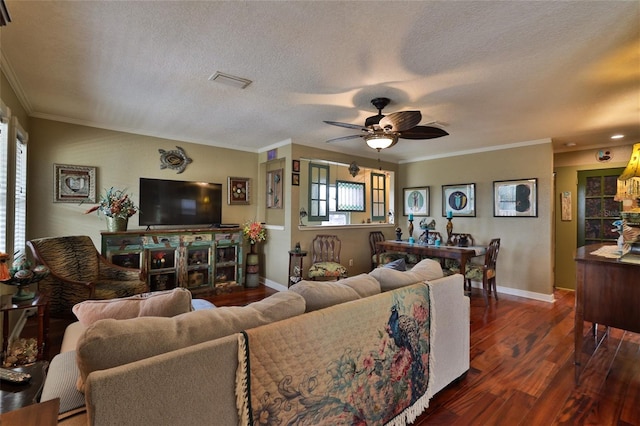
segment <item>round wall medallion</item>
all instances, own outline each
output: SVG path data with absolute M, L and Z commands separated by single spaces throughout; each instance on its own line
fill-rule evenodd
M 613 157 L 613 152 L 612 154 L 611 150 L 607 150 L 603 149 L 604 150 L 598 150 L 596 153 L 596 160 L 599 162 L 606 162 L 610 161 Z

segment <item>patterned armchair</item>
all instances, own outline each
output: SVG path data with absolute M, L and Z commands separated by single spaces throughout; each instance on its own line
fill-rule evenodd
M 338 279 L 347 277 L 347 270 L 344 266 L 340 264 L 340 260 L 341 240 L 335 235 L 317 235 L 312 242 L 312 265 L 308 272 L 308 277 L 313 280 L 319 278 Z
M 50 302 L 49 308 L 51 316 L 72 316 L 72 306 L 87 299 L 110 299 L 130 296 L 148 291 L 146 282 L 142 281 L 140 275 L 140 270 L 121 267 L 110 263 L 103 257 L 99 253 L 88 236 L 67 236 L 36 239 L 26 242 L 36 262 L 49 268 L 50 274 L 39 283 L 39 290 L 48 293 Z

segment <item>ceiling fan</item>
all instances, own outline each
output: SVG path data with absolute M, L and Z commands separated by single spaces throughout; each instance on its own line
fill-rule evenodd
M 371 102 L 378 111 L 378 115 L 368 117 L 365 122 L 364 126 L 346 123 L 331 121 L 324 121 L 325 123 L 346 128 L 362 130 L 360 134 L 346 136 L 327 140 L 328 143 L 357 138 L 359 137 L 364 139 L 368 146 L 379 151 L 382 149 L 388 148 L 396 144 L 399 138 L 406 139 L 432 139 L 448 135 L 448 132 L 437 127 L 427 126 L 417 126 L 422 118 L 420 111 L 406 111 L 391 113 L 386 116 L 382 114 L 382 110 L 389 104 L 390 99 L 382 97 L 371 99 Z

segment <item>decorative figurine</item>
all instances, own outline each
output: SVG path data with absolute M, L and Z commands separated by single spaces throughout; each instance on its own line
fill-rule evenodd
M 396 235 L 396 241 L 401 241 L 402 233 L 402 232 L 400 227 L 396 227 L 395 231 Z

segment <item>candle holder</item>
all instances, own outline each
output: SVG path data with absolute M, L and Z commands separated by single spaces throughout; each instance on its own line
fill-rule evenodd
M 448 218 L 450 217 L 447 218 L 448 222 L 446 225 L 447 236 L 448 236 L 447 242 L 447 246 L 451 246 L 453 245 L 452 238 L 453 229 L 452 218 Z
M 413 218 L 409 218 L 408 223 L 409 221 L 408 231 L 410 240 L 411 239 L 413 238 L 414 225 L 413 224 Z

